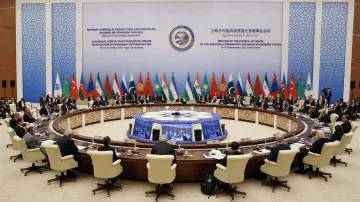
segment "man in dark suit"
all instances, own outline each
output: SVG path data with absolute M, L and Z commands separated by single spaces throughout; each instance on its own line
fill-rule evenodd
M 167 141 L 167 137 L 165 135 L 161 135 L 159 139 L 159 142 L 157 143 L 152 147 L 151 154 L 162 155 L 172 155 L 174 156 L 174 160 L 173 160 L 172 164 L 175 164 L 176 162 L 176 158 L 175 151 L 173 145 L 170 144 L 165 141 Z
M 18 109 L 21 111 L 25 111 L 26 106 L 25 103 L 24 98 L 21 98 L 21 99 L 17 104 Z
M 114 148 L 110 146 L 111 141 L 110 137 L 107 136 L 103 138 L 103 142 L 104 146 L 99 147 L 98 150 L 99 151 L 112 151 L 113 153 L 113 162 L 114 162 L 119 159 L 118 156 L 117 156 Z
M 116 93 L 116 94 L 113 99 L 115 102 L 115 104 L 120 105 L 120 97 L 119 93 Z
M 159 99 L 156 93 L 155 92 L 151 98 L 151 101 L 154 103 L 158 103 Z
M 91 93 L 88 98 L 88 101 L 95 101 L 95 99 L 93 95 Z
M 294 104 L 294 100 L 291 94 L 290 94 L 287 100 L 288 104 L 289 102 L 291 106 L 292 105 Z
M 93 103 L 92 108 L 97 108 L 101 106 L 100 98 L 97 98 Z
M 160 97 L 160 99 L 159 103 L 166 103 L 167 101 L 167 100 L 166 96 L 162 93 Z
M 276 134 L 276 142 L 277 144 L 271 148 L 270 154 L 268 158 L 266 158 L 270 161 L 277 162 L 278 155 L 279 151 L 284 150 L 290 150 L 290 146 L 286 144 L 284 144 L 284 136 L 282 134 L 278 134 L 277 136 Z
M 61 105 L 61 115 L 66 115 L 70 110 L 70 108 L 68 104 L 68 103 L 67 99 L 64 104 Z
M 349 120 L 349 118 L 350 120 L 349 115 L 345 114 L 347 115 L 343 115 L 342 119 L 343 123 L 341 125 L 345 134 L 351 132 L 352 126 Z
M 287 102 L 286 105 L 286 110 L 288 114 L 288 115 L 292 115 L 293 111 L 293 105 L 292 107 L 291 103 Z
M 109 102 L 108 101 L 106 97 L 106 95 L 105 97 L 103 92 L 102 95 L 100 97 L 100 102 L 102 106 L 104 106 L 108 105 Z
M 260 107 L 265 110 L 267 110 L 269 108 L 269 104 L 267 98 L 262 98 L 262 103 Z
M 60 95 L 57 95 L 56 102 L 57 106 L 59 104 L 63 104 L 63 101 Z
M 186 104 L 187 102 L 184 98 L 183 99 L 181 95 L 179 95 L 175 102 L 176 103 Z
M 318 110 L 321 109 L 323 109 L 325 105 L 325 101 L 322 97 L 321 95 L 317 101 L 316 106 Z
M 20 117 L 21 119 L 21 117 L 20 113 L 18 113 L 16 112 L 15 114 L 10 116 L 11 118 L 9 122 L 10 127 L 14 129 L 15 128 L 17 124 L 17 121 Z
M 244 105 L 243 101 L 239 98 L 241 97 L 236 97 L 236 99 L 234 103 L 233 103 L 235 107 L 239 107 L 244 106 Z
M 23 138 L 23 137 L 25 134 L 25 129 L 23 128 L 24 122 L 22 118 L 18 118 L 17 121 L 17 125 L 13 128 L 15 132 L 18 137 Z
M 127 95 L 125 92 L 121 97 L 121 104 L 124 105 L 124 104 L 129 102 L 128 101 Z
M 42 107 L 39 112 L 41 116 L 50 116 L 51 114 L 51 110 L 47 102 L 42 106 Z
M 283 109 L 283 99 L 279 93 L 277 96 L 277 97 L 274 102 L 275 107 L 274 108 L 280 111 L 284 110 Z
M 237 142 L 235 141 L 230 144 L 230 149 L 231 147 L 230 151 L 227 151 L 226 154 L 225 158 L 221 161 L 221 164 L 226 167 L 227 165 L 227 157 L 230 155 L 243 155 L 244 153 L 240 151 L 239 150 L 240 144 Z
M 342 112 L 346 110 L 347 106 L 347 105 L 343 100 L 341 97 L 340 102 L 341 103 L 339 103 L 341 107 L 341 110 Z
M 46 100 L 45 94 L 41 94 L 43 95 L 41 96 L 39 102 L 41 107 L 45 104 Z
M 209 103 L 211 101 L 211 97 L 208 92 L 205 96 L 205 102 Z
M 325 88 L 321 91 L 324 92 L 324 96 L 327 102 L 327 107 L 330 107 L 330 102 L 332 94 L 331 89 L 329 88 Z
M 323 131 L 322 130 L 318 130 L 316 134 L 317 139 L 312 145 L 309 151 L 313 153 L 320 154 L 321 154 L 322 149 L 324 144 L 329 142 L 328 138 L 326 138 Z M 305 173 L 306 175 L 306 170 L 304 169 L 304 165 L 303 160 L 308 154 L 307 150 L 305 153 L 299 155 L 298 163 L 299 169 L 298 171 L 295 171 L 295 173 L 304 175 Z M 312 170 L 312 166 L 310 166 L 309 170 Z
M 24 121 L 30 123 L 36 122 L 35 121 L 35 120 L 32 115 L 29 108 L 27 108 L 26 107 L 25 112 L 23 116 Z

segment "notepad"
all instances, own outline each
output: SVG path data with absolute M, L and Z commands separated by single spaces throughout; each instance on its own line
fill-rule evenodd
M 77 146 L 78 150 L 83 150 L 87 148 L 86 146 Z
M 222 154 L 215 155 L 207 154 L 202 155 L 205 157 L 203 158 L 210 159 L 215 159 L 220 160 L 224 158 L 225 158 L 226 155 Z
M 46 140 L 41 143 L 43 144 L 50 144 L 51 145 L 55 143 L 57 141 L 53 140 Z
M 295 143 L 290 145 L 291 149 L 298 149 L 306 145 L 304 144 L 299 143 Z

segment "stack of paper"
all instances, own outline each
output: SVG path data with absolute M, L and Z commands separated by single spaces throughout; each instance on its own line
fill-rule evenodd
M 331 132 L 331 129 L 328 127 L 324 127 L 323 130 L 325 132 Z
M 57 141 L 51 140 L 46 140 L 41 143 L 43 144 L 50 144 L 51 145 L 55 143 Z
M 77 146 L 78 150 L 83 150 L 87 148 L 86 146 Z
M 253 151 L 254 153 L 259 154 L 263 154 L 270 153 L 270 150 L 264 149 L 262 149 L 258 151 L 257 150 Z
M 295 143 L 290 145 L 291 147 L 291 149 L 298 149 L 306 145 L 304 144 L 299 143 Z

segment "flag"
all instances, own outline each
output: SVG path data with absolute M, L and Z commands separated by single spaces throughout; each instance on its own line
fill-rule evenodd
M 82 72 L 81 77 L 79 89 L 79 96 L 81 100 L 83 100 L 87 98 L 87 94 L 86 90 L 84 86 L 85 85 L 85 81 L 83 75 L 83 74 Z
M 280 92 L 281 96 L 285 99 L 288 99 L 288 93 L 286 88 L 287 88 L 286 80 L 285 75 L 286 74 L 283 74 L 283 78 L 282 79 Z
M 139 77 L 138 81 L 137 90 L 136 89 L 137 95 L 141 95 L 139 94 L 144 93 L 144 88 L 143 83 L 142 74 L 141 71 Z
M 212 77 L 212 81 L 210 93 L 211 97 L 216 96 L 214 95 L 218 93 L 217 83 L 216 82 L 216 78 L 214 73 L 213 71 Z
M 120 91 L 119 84 L 116 72 L 115 71 L 114 78 L 112 88 L 112 96 L 115 97 L 117 92 L 118 94 L 119 92 L 119 96 L 123 95 L 120 93 Z
M 198 99 L 198 95 L 202 94 L 201 93 L 201 90 L 200 79 L 197 71 L 196 76 L 196 78 L 194 84 L 193 93 L 194 99 L 198 100 L 196 99 Z
M 233 80 L 231 72 L 230 73 L 228 83 L 227 90 L 228 88 L 228 93 L 230 96 L 234 94 L 235 94 L 235 89 Z
M 236 88 L 237 88 L 236 93 L 237 95 L 244 96 L 245 94 L 245 93 L 242 86 L 242 81 L 240 71 L 238 74 L 238 80 Z
M 306 81 L 305 96 L 307 97 L 313 94 L 312 89 L 312 84 L 310 76 L 310 71 L 308 74 L 307 83 Z
M 161 93 L 161 88 L 158 77 L 158 73 L 156 73 L 154 85 L 153 89 L 155 89 L 152 91 L 158 95 L 162 94 Z
M 56 80 L 54 88 L 54 94 L 55 96 L 60 95 L 61 97 L 62 91 L 61 83 L 59 78 L 59 74 L 57 72 Z
M 76 79 L 74 74 L 73 72 L 72 77 L 71 89 L 70 93 L 71 97 L 72 97 L 76 100 L 80 99 L 79 98 L 78 91 L 76 83 Z
M 101 96 L 103 92 L 103 88 L 101 82 L 99 72 L 98 72 L 96 84 L 96 90 L 99 96 Z
M 149 72 L 148 71 L 147 75 L 145 87 L 145 91 L 146 95 L 148 92 L 151 96 L 153 94 L 152 83 L 151 81 Z
M 169 94 L 169 90 L 168 88 L 166 76 L 165 71 L 163 77 L 163 78 L 161 86 L 161 94 L 164 94 L 169 101 L 170 99 Z
M 226 88 L 225 78 L 224 73 L 223 71 L 220 85 L 219 93 L 222 94 L 223 92 L 226 96 L 227 93 Z
M 258 97 L 262 94 L 263 94 L 262 92 L 262 88 L 261 87 L 259 75 L 257 74 L 256 78 L 254 92 L 255 90 L 254 94 L 256 94 L 253 96 Z
M 251 81 L 250 74 L 248 73 L 247 81 L 246 84 L 245 89 L 246 93 L 244 93 L 248 96 L 250 96 L 251 93 L 253 96 L 253 93 Z
M 205 73 L 203 83 L 202 89 L 201 90 L 203 95 L 205 95 L 209 93 L 208 79 L 207 78 L 206 71 Z
M 300 79 L 298 84 L 297 87 L 297 91 L 298 97 L 299 95 L 301 99 L 306 100 L 305 91 L 304 83 L 302 75 L 300 75 Z
M 130 94 L 132 93 L 136 93 L 136 85 L 134 79 L 132 71 L 131 73 L 129 87 L 129 89 L 128 90 Z
M 68 81 L 68 77 L 66 76 L 65 75 L 62 89 L 62 93 L 64 97 L 67 96 L 69 97 L 70 95 L 69 85 Z
M 172 78 L 170 84 L 170 89 L 169 93 L 170 101 L 175 101 L 178 97 L 177 88 L 175 80 L 174 73 L 172 73 Z
M 274 75 L 271 88 L 270 93 L 271 96 L 275 98 L 277 97 L 279 89 L 278 86 L 275 72 L 274 71 Z
M 293 72 L 292 75 L 289 88 L 289 95 L 293 95 L 292 96 L 295 100 L 297 97 L 296 87 L 295 83 L 294 74 Z
M 131 89 L 129 87 L 129 92 L 128 89 L 126 79 L 124 72 L 123 71 L 122 80 L 122 81 L 120 85 L 120 93 L 121 95 L 128 94 Z
M 104 89 L 104 93 L 105 97 L 109 100 L 112 99 L 112 91 L 110 85 L 110 83 L 109 78 L 107 73 L 106 76 L 104 88 L 103 91 Z
M 88 94 L 88 97 L 91 95 L 95 97 L 98 97 L 98 94 L 94 86 L 93 81 L 92 74 L 90 71 L 90 74 L 88 86 L 87 90 Z
M 194 100 L 194 98 L 192 90 L 190 78 L 189 73 L 188 74 L 186 84 L 185 83 L 184 97 L 187 101 L 192 100 Z
M 267 73 L 265 73 L 265 76 L 263 84 L 263 92 L 266 97 L 269 96 L 270 92 L 268 82 Z

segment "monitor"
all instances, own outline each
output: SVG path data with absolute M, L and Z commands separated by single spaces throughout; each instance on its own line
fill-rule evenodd
M 153 123 L 141 121 L 139 120 L 135 120 L 135 124 L 134 126 L 133 133 L 132 135 L 145 139 L 150 139 L 151 132 Z
M 192 141 L 192 124 L 162 124 L 162 133 L 167 136 L 168 141 Z

